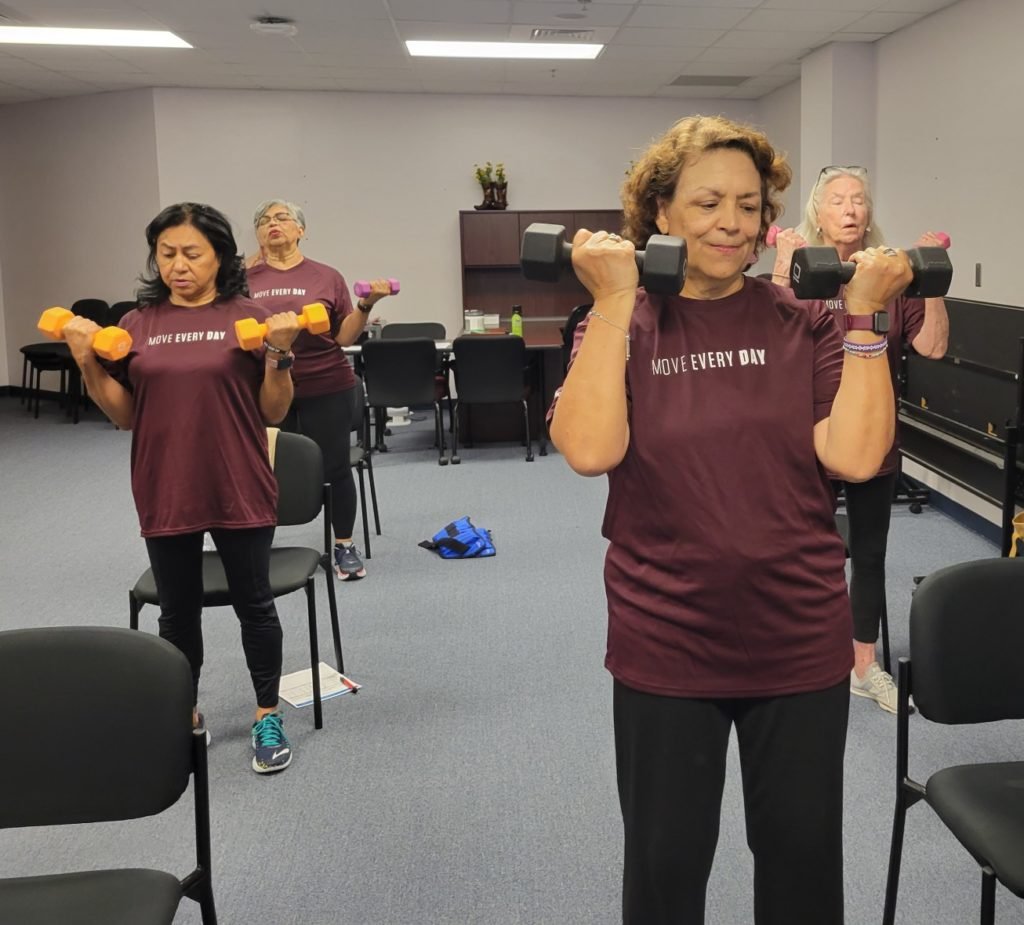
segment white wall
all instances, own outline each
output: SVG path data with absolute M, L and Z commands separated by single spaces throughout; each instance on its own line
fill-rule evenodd
M 913 242 L 924 229 L 945 230 L 952 236 L 951 258 L 955 269 L 951 295 L 955 297 L 1023 306 L 1024 292 L 1020 279 L 1020 223 L 1024 205 L 1024 184 L 1021 153 L 1024 149 L 1024 64 L 1019 43 L 1024 32 L 1024 4 L 1018 0 L 964 0 L 880 42 L 877 55 L 878 93 L 877 165 L 879 216 L 890 240 Z M 982 287 L 974 287 L 974 263 L 983 263 Z
M 20 346 L 44 339 L 35 328 L 41 310 L 54 305 L 69 306 L 76 298 L 97 297 L 112 301 L 131 297 L 146 254 L 143 229 L 158 205 L 155 134 L 151 91 L 144 90 L 0 107 L 0 241 L 7 370 L 0 369 L 0 386 L 21 379 Z
M 793 181 L 784 194 L 784 213 L 777 221 L 782 227 L 793 227 L 800 223 L 803 204 L 800 181 L 801 177 L 801 81 L 797 80 L 760 99 L 757 124 L 765 131 L 776 150 L 784 154 L 793 172 Z M 749 271 L 754 274 L 771 272 L 774 263 L 775 249 L 765 249 L 757 264 Z
M 401 295 L 380 305 L 386 320 L 441 320 L 453 334 L 462 324 L 460 253 L 458 212 L 481 202 L 481 191 L 474 178 L 474 163 L 504 162 L 509 179 L 510 209 L 617 208 L 619 187 L 630 160 L 654 137 L 684 115 L 704 110 L 749 119 L 757 109 L 749 102 L 276 92 L 160 90 L 155 95 L 161 204 L 187 199 L 209 202 L 229 213 L 241 244 L 250 252 L 256 247 L 250 224 L 254 208 L 263 198 L 284 197 L 303 205 L 309 226 L 305 254 L 337 267 L 349 282 L 375 276 L 397 276 L 403 285 Z

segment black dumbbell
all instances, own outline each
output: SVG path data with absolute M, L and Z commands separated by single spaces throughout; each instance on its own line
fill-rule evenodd
M 837 250 L 831 247 L 803 247 L 793 253 L 790 277 L 794 294 L 801 299 L 827 299 L 837 295 L 840 286 L 851 281 L 857 265 L 852 262 L 840 261 Z M 904 292 L 907 297 L 922 298 L 941 297 L 947 293 L 951 284 L 953 269 L 947 251 L 941 247 L 920 247 L 909 249 L 906 253 L 913 271 L 912 281 Z
M 566 239 L 565 226 L 543 223 L 531 223 L 524 233 L 521 254 L 521 268 L 526 279 L 548 282 L 557 281 L 564 267 L 571 269 L 572 245 Z M 645 249 L 636 251 L 635 256 L 640 275 L 640 284 L 653 293 L 678 294 L 682 289 L 685 278 L 687 262 L 686 242 L 681 238 L 663 235 L 651 235 Z

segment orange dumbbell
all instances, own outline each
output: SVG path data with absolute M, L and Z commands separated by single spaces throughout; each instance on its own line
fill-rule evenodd
M 259 322 L 253 318 L 239 320 L 235 322 L 235 329 L 240 347 L 244 350 L 254 350 L 262 346 L 267 332 L 267 325 Z M 330 320 L 325 306 L 320 303 L 314 303 L 303 306 L 302 313 L 298 316 L 298 325 L 312 334 L 324 333 L 330 331 Z
M 124 358 L 132 347 L 132 338 L 126 330 L 115 326 L 109 326 L 97 331 L 93 338 L 92 348 L 97 355 L 105 359 L 115 361 Z M 70 311 L 61 307 L 51 307 L 43 312 L 37 325 L 39 331 L 56 340 L 63 340 L 63 329 L 66 323 L 76 316 Z

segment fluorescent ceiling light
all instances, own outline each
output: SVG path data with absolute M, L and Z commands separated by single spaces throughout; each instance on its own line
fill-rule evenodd
M 117 29 L 27 27 L 12 26 L 0 26 L 0 43 L 15 44 L 95 46 L 148 47 L 193 48 L 190 44 L 169 31 Z
M 429 41 L 407 40 L 406 44 L 411 56 L 470 58 L 535 59 L 595 59 L 603 48 L 603 44 L 504 42 L 441 41 Z

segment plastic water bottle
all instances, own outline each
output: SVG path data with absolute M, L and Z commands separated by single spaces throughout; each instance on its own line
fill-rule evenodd
M 513 305 L 510 320 L 510 334 L 523 337 L 523 328 L 522 305 Z

